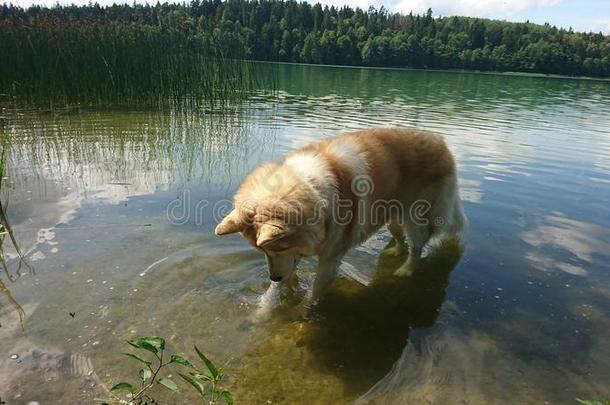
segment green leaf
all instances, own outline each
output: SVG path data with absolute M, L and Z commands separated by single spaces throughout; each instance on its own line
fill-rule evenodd
M 165 387 L 170 390 L 174 392 L 178 392 L 178 387 L 172 380 L 165 378 L 163 378 L 159 380 L 159 384 L 163 385 Z
M 153 346 L 146 342 L 140 342 L 136 343 L 132 341 L 128 341 L 128 343 L 134 347 L 139 349 L 143 349 L 155 354 L 159 351 Z
M 204 386 L 200 382 L 196 380 L 192 377 L 191 376 L 180 373 L 177 374 L 186 381 L 192 386 L 199 392 L 201 396 L 205 396 Z
M 193 365 L 186 359 L 181 356 L 175 354 L 171 356 L 170 361 L 172 363 L 176 363 L 184 366 L 193 368 Z
M 131 340 L 127 342 L 129 344 L 137 348 L 146 350 L 156 354 L 160 351 L 165 349 L 165 339 L 155 336 L 150 337 L 142 337 Z
M 152 363 L 152 362 L 136 354 L 128 353 L 122 353 L 125 355 L 135 359 L 147 365 L 151 365 Z
M 198 373 L 197 374 L 193 374 L 193 377 L 200 380 L 205 381 L 214 381 L 214 379 L 211 375 Z
M 148 369 L 142 369 L 139 371 L 139 375 L 143 382 L 144 381 L 145 381 L 151 377 L 152 377 L 152 372 Z
M 218 370 L 212 362 L 196 347 L 198 346 L 194 346 L 195 350 L 196 351 L 198 355 L 205 364 L 208 369 L 212 375 L 212 376 L 215 380 L 219 375 L 220 374 Z
M 111 391 L 118 391 L 123 390 L 133 393 L 136 391 L 136 388 L 134 387 L 130 384 L 125 382 L 121 382 L 113 386 L 110 390 Z
M 232 405 L 234 404 L 234 400 L 233 396 L 230 392 L 225 390 L 226 391 L 222 391 L 221 395 L 225 401 L 227 405 Z

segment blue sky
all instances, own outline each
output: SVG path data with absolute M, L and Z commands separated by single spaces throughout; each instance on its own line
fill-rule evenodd
M 449 16 L 454 15 L 477 16 L 514 21 L 524 21 L 529 20 L 538 23 L 548 22 L 555 25 L 567 28 L 571 26 L 577 31 L 601 31 L 610 35 L 610 0 L 445 0 L 319 0 L 324 4 L 359 6 L 366 9 L 371 5 L 378 7 L 384 6 L 391 11 L 410 12 L 425 12 L 428 8 L 432 8 L 435 15 Z M 53 5 L 57 0 L 10 0 L 15 4 L 26 6 L 33 4 L 40 4 Z M 90 0 L 58 0 L 61 4 L 71 3 L 80 4 L 86 4 Z M 111 4 L 114 0 L 97 0 L 101 4 Z M 134 0 L 127 0 L 128 4 Z M 156 0 L 149 0 L 155 4 Z

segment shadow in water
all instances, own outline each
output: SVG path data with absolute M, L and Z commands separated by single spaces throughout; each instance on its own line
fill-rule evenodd
M 437 248 L 427 259 L 422 261 L 420 269 L 409 278 L 397 278 L 392 273 L 406 257 L 380 256 L 374 281 L 367 287 L 351 279 L 339 278 L 307 318 L 296 321 L 277 321 L 269 326 L 270 338 L 251 352 L 239 377 L 238 389 L 243 398 L 253 402 L 268 400 L 283 403 L 319 402 L 322 397 L 327 404 L 356 399 L 387 374 L 404 349 L 412 329 L 430 327 L 434 325 L 444 301 L 450 273 L 459 261 L 461 250 L 457 242 L 446 242 Z
M 395 277 L 392 273 L 405 258 L 395 258 L 381 255 L 375 277 L 370 286 L 364 287 L 352 280 L 342 278 L 337 280 L 335 288 L 320 302 L 316 310 L 318 319 L 304 342 L 312 353 L 315 366 L 333 370 L 343 380 L 347 397 L 353 397 L 364 392 L 387 373 L 403 351 L 412 328 L 426 328 L 434 325 L 444 301 L 450 273 L 459 261 L 460 250 L 456 243 L 448 242 L 436 249 L 427 260 L 422 261 L 420 269 L 408 278 Z

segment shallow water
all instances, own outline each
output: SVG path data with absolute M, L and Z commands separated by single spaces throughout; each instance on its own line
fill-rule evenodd
M 1 193 L 12 228 L 32 271 L 10 258 L 7 272 L 0 275 L 6 288 L 0 298 L 0 398 L 8 403 L 89 403 L 108 397 L 107 388 L 124 379 L 135 381 L 138 366 L 120 353 L 129 350 L 124 339 L 151 334 L 167 337 L 169 349 L 192 357 L 194 343 L 227 369 L 227 385 L 242 404 L 361 403 L 575 403 L 575 399 L 610 396 L 610 173 L 610 92 L 609 82 L 434 72 L 268 65 L 278 73 L 277 94 L 259 94 L 233 111 L 220 113 L 194 109 L 151 111 L 2 112 L 0 132 L 12 142 Z M 443 133 L 458 161 L 461 194 L 470 223 L 464 250 L 448 244 L 430 253 L 418 274 L 400 282 L 388 275 L 401 261 L 379 254 L 390 239 L 385 230 L 348 254 L 329 295 L 308 314 L 283 309 L 264 322 L 255 318 L 258 300 L 268 284 L 263 257 L 238 237 L 214 238 L 215 218 L 228 209 L 232 193 L 250 170 L 263 161 L 279 159 L 286 151 L 347 129 L 391 125 L 421 127 Z M 300 265 L 300 294 L 310 288 L 314 260 Z M 27 314 L 21 324 L 16 304 Z M 14 254 L 4 242 L 9 258 Z

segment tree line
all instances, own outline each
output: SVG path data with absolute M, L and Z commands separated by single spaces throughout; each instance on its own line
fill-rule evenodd
M 0 29 L 20 25 L 28 29 L 44 24 L 59 26 L 77 23 L 84 25 L 121 25 L 123 30 L 160 30 L 168 36 L 177 35 L 189 37 L 191 41 L 213 41 L 227 55 L 235 54 L 254 60 L 366 66 L 480 70 L 485 71 L 507 71 L 602 77 L 610 77 L 610 37 L 599 33 L 582 33 L 545 24 L 519 23 L 468 17 L 433 17 L 432 10 L 422 15 L 392 13 L 384 8 L 363 10 L 346 6 L 338 8 L 288 0 L 195 0 L 187 4 L 127 4 L 104 7 L 95 4 L 84 6 L 57 6 L 50 8 L 35 6 L 25 9 L 10 5 L 0 6 Z

